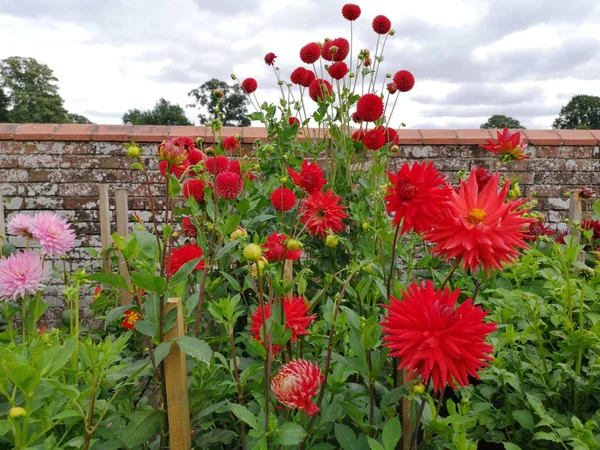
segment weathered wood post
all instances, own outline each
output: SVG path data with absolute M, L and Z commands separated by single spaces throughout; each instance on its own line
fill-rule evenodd
M 126 190 L 118 190 L 115 192 L 116 208 L 117 231 L 120 236 L 125 237 L 129 234 L 128 196 Z M 119 252 L 119 273 L 125 280 L 128 285 L 130 285 L 131 281 L 126 262 L 122 255 Z M 120 295 L 121 305 L 126 305 L 131 303 L 132 297 L 129 291 L 121 290 Z
M 191 431 L 187 379 L 186 357 L 176 342 L 172 342 L 169 354 L 165 357 L 164 364 L 167 398 L 170 450 L 191 450 Z M 182 305 L 181 298 L 169 298 L 165 306 L 165 315 L 175 308 L 177 312 L 175 324 L 165 335 L 166 342 L 185 335 Z
M 0 194 L 0 250 L 3 245 L 4 245 L 6 233 L 5 219 L 4 210 L 4 202 L 3 195 Z
M 110 248 L 112 240 L 111 235 L 110 209 L 108 185 L 99 185 L 99 208 L 100 230 L 101 245 L 103 253 Z M 109 253 L 105 253 L 103 257 L 103 267 L 106 272 L 110 272 L 112 267 Z

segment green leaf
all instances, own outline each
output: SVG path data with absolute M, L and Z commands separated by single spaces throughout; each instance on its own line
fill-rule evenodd
M 135 230 L 133 233 L 140 247 L 142 253 L 146 256 L 150 258 L 156 258 L 158 255 L 158 244 L 156 236 L 153 234 L 143 230 Z
M 306 435 L 305 431 L 299 424 L 292 422 L 287 422 L 278 427 L 277 434 L 273 443 L 286 446 L 298 446 L 303 440 Z
M 147 409 L 143 410 L 135 410 L 129 413 L 130 422 L 123 430 L 120 437 L 124 445 L 129 449 L 139 448 L 150 440 L 155 433 L 159 432 L 163 419 L 162 414 L 159 410 L 153 409 Z
M 196 259 L 189 261 L 181 266 L 177 272 L 172 277 L 169 282 L 169 289 L 172 290 L 182 284 L 187 280 L 189 276 L 195 269 L 198 264 L 202 258 L 196 258 Z
M 394 418 L 389 420 L 384 426 L 382 435 L 383 445 L 385 450 L 394 450 L 397 444 L 402 436 L 402 430 L 399 418 L 396 415 Z
M 533 416 L 529 410 L 517 410 L 512 413 L 515 420 L 524 428 L 528 430 L 533 430 L 535 425 Z
M 520 450 L 522 449 L 518 446 L 512 443 L 504 442 L 503 444 L 505 450 Z
M 384 448 L 379 442 L 374 439 L 370 437 L 367 437 L 368 442 L 371 450 L 384 450 Z
M 224 234 L 230 234 L 237 229 L 237 228 L 240 224 L 240 219 L 241 219 L 239 215 L 232 215 L 227 218 L 224 229 Z
M 33 319 L 34 323 L 38 321 L 48 308 L 48 305 L 40 298 L 34 298 L 29 304 L 29 311 Z
M 244 406 L 234 403 L 229 403 L 229 407 L 232 412 L 236 417 L 244 422 L 252 428 L 255 429 L 257 428 L 257 424 L 255 416 Z
M 75 349 L 75 338 L 70 338 L 61 346 L 53 347 L 43 354 L 40 364 L 39 373 L 41 377 L 50 377 L 64 366 L 70 359 Z
M 154 353 L 155 359 L 155 364 L 158 365 L 162 362 L 164 358 L 168 355 L 171 349 L 171 342 L 161 342 L 156 348 Z
M 238 245 L 239 241 L 238 239 L 227 244 L 222 248 L 218 251 L 214 258 L 214 262 L 216 262 L 226 254 L 233 248 Z
M 131 279 L 135 286 L 146 291 L 153 292 L 160 294 L 164 292 L 167 284 L 165 278 L 156 276 L 150 274 L 138 273 L 131 273 Z
M 212 355 L 212 351 L 209 345 L 205 341 L 198 339 L 194 337 L 187 336 L 184 336 L 173 339 L 173 342 L 176 342 L 181 350 L 187 355 L 191 356 L 196 359 L 200 360 L 207 363 L 211 361 Z
M 130 290 L 125 280 L 121 275 L 110 273 L 94 273 L 96 274 L 86 275 L 86 278 L 91 281 L 95 281 L 105 285 L 112 286 L 126 290 Z
M 136 330 L 145 335 L 150 337 L 154 337 L 157 336 L 157 329 L 154 323 L 150 322 L 146 320 L 140 320 L 135 322 L 134 326 Z
M 358 444 L 356 438 L 356 436 L 351 428 L 343 424 L 337 423 L 334 426 L 334 433 L 337 440 L 343 450 L 358 450 Z
M 239 292 L 240 290 L 240 286 L 238 281 L 229 274 L 226 272 L 222 271 L 218 272 L 225 278 L 226 278 L 229 283 L 234 290 L 234 291 Z
M 123 306 L 117 307 L 111 310 L 107 315 L 105 321 L 105 328 L 111 323 L 118 318 L 122 316 L 125 312 L 126 311 L 131 308 L 131 305 L 125 305 L 127 306 Z
M 32 397 L 41 380 L 37 371 L 28 365 L 12 362 L 4 361 L 2 364 L 7 376 L 16 387 L 21 390 L 26 397 Z

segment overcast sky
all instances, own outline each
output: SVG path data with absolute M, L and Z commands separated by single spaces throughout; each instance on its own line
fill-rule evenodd
M 85 115 L 96 123 L 121 123 L 121 115 L 130 108 L 150 109 L 160 96 L 185 106 L 188 102 L 187 92 L 213 77 L 229 81 L 232 71 L 240 78 L 252 76 L 259 81 L 258 99 L 276 102 L 279 92 L 272 70 L 263 63 L 264 54 L 273 51 L 284 78 L 301 63 L 298 50 L 308 42 L 350 35 L 349 23 L 340 14 L 345 1 L 333 0 L 0 0 L 0 59 L 11 56 L 33 57 L 54 69 L 67 110 Z M 393 73 L 403 68 L 412 71 L 417 81 L 414 89 L 401 97 L 393 119 L 397 126 L 402 121 L 410 128 L 476 128 L 492 114 L 506 114 L 518 119 L 529 128 L 549 128 L 560 109 L 574 94 L 600 95 L 600 0 L 356 0 L 364 12 L 355 25 L 355 47 L 375 48 L 376 34 L 370 29 L 373 16 L 387 14 L 397 35 L 388 39 L 381 71 Z M 188 117 L 197 124 L 197 111 L 186 108 Z

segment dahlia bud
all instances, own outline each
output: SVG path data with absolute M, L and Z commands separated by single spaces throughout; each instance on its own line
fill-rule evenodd
M 394 83 L 396 82 L 391 82 L 387 84 L 387 89 L 390 94 L 395 94 L 397 91 L 397 85 Z
M 280 80 L 277 84 L 280 86 L 281 86 L 285 83 L 284 82 Z
M 258 263 L 252 263 L 251 266 L 251 274 L 254 278 L 258 276 L 258 270 L 260 270 L 260 273 L 263 273 L 266 267 L 268 262 L 266 258 L 262 257 L 256 262 Z
M 354 73 L 350 73 L 349 76 L 349 78 L 354 78 L 356 75 Z
M 259 164 L 255 164 L 252 166 L 252 170 L 258 171 L 260 170 L 260 166 Z
M 425 392 L 425 388 L 424 384 L 417 384 L 413 386 L 413 391 L 415 394 L 420 396 L 424 394 Z
M 385 78 L 390 79 L 388 78 L 392 78 L 392 74 L 388 73 L 385 75 Z
M 295 239 L 290 239 L 289 241 L 288 239 L 286 246 L 288 251 L 293 251 L 301 249 L 303 246 L 301 242 Z
M 287 183 L 288 179 L 287 177 L 283 176 L 281 177 L 280 177 L 279 181 L 281 181 L 279 182 L 283 184 Z
M 231 79 L 233 80 L 237 80 L 236 76 L 234 76 L 236 75 L 232 73 L 231 75 Z
M 265 144 L 264 149 L 267 153 L 273 153 L 274 149 L 275 148 L 271 145 L 266 145 Z
M 213 96 L 219 98 L 223 98 L 224 96 L 224 94 L 222 90 L 220 89 L 215 89 L 213 92 Z
M 363 222 L 365 223 L 362 223 L 362 227 L 363 231 L 368 231 L 369 227 L 369 224 L 367 222 Z
M 244 258 L 248 260 L 249 261 L 257 261 L 261 258 L 262 254 L 262 251 L 261 246 L 251 243 L 253 244 L 249 244 L 244 248 L 243 253 Z
M 395 34 L 395 30 L 391 29 L 388 34 L 391 36 L 394 36 Z
M 211 223 L 206 223 L 206 227 L 207 231 L 212 231 L 214 229 L 214 225 Z
M 580 197 L 583 199 L 589 199 L 595 196 L 595 194 L 594 190 L 585 186 L 581 186 L 581 190 L 579 192 Z
M 13 420 L 15 419 L 19 419 L 23 418 L 27 416 L 27 413 L 25 409 L 21 407 L 14 407 L 9 410 L 9 418 Z
M 185 150 L 183 147 L 179 147 L 173 140 L 166 140 L 158 147 L 158 151 L 160 159 L 165 161 L 173 165 L 179 165 L 186 159 L 187 155 Z
M 330 51 L 332 54 L 333 55 L 337 53 L 339 49 L 337 46 L 331 46 L 330 49 Z
M 364 266 L 363 271 L 367 273 L 371 273 L 373 272 L 373 268 L 371 264 L 367 264 L 369 265 Z
M 180 237 L 180 233 L 178 231 L 174 231 L 172 234 L 172 238 L 175 240 L 176 240 Z
M 207 147 L 204 150 L 205 153 L 210 154 L 208 153 L 213 153 L 214 151 L 213 147 L 211 146 Z
M 520 187 L 518 183 L 515 183 L 510 189 L 508 193 L 508 197 L 510 200 L 514 200 L 520 196 L 521 194 L 521 192 Z
M 337 236 L 336 235 L 328 234 L 325 241 L 326 246 L 330 247 L 331 248 L 335 248 L 339 244 L 339 240 Z
M 237 227 L 237 229 L 230 234 L 231 241 L 232 240 L 236 240 L 247 236 L 247 231 L 242 227 Z
M 141 149 L 138 147 L 134 145 L 130 145 L 132 146 L 128 146 L 127 150 L 127 154 L 126 152 L 128 158 L 135 158 L 139 156 L 141 152 Z
M 389 149 L 393 152 L 397 152 L 400 151 L 400 147 L 398 145 L 394 145 Z
M 202 137 L 198 137 L 195 142 L 197 146 L 200 146 L 201 147 L 204 142 L 204 139 Z
M 365 67 L 369 67 L 371 65 L 372 61 L 370 57 L 366 57 L 363 64 L 364 64 Z
M 284 154 L 282 157 L 282 158 L 284 161 L 288 161 L 289 158 L 288 155 Z

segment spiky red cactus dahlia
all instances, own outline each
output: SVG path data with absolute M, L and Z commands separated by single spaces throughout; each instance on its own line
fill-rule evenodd
M 172 250 L 169 256 L 168 266 L 170 274 L 174 275 L 184 264 L 203 256 L 203 251 L 197 244 L 187 244 Z M 195 270 L 199 270 L 204 269 L 204 261 L 202 258 L 195 267 Z
M 274 262 L 286 260 L 297 260 L 300 256 L 300 250 L 287 250 L 286 247 L 287 239 L 285 235 L 274 232 L 274 233 L 269 236 L 263 246 L 265 258 L 270 262 Z
M 344 38 L 340 37 L 329 41 L 324 42 L 321 52 L 321 56 L 328 61 L 343 61 L 348 55 L 350 50 L 350 46 L 348 41 Z
M 320 408 L 311 400 L 318 392 L 320 385 L 324 382 L 324 377 L 321 371 L 316 364 L 305 360 L 294 360 L 283 366 L 271 381 L 271 388 L 276 399 L 288 408 L 297 408 L 306 412 L 308 416 L 312 416 L 318 412 Z
M 296 197 L 293 191 L 289 189 L 284 187 L 280 187 L 273 191 L 270 197 L 270 201 L 274 208 L 280 211 L 288 211 L 292 209 L 295 205 L 296 201 Z
M 266 54 L 264 60 L 266 64 L 270 66 L 274 65 L 275 59 L 278 57 L 272 52 L 270 52 Z
M 492 358 L 493 347 L 485 342 L 488 335 L 495 330 L 496 324 L 483 322 L 489 312 L 484 312 L 481 307 L 474 306 L 472 300 L 468 299 L 456 307 L 460 292 L 459 288 L 452 293 L 448 288 L 444 290 L 436 290 L 432 282 L 428 280 L 423 284 L 412 283 L 403 293 L 402 301 L 390 296 L 390 304 L 386 306 L 388 312 L 382 323 L 384 338 L 384 345 L 390 349 L 390 356 L 400 357 L 399 368 L 407 371 L 411 376 L 418 375 L 425 385 L 432 380 L 435 392 L 441 392 L 448 385 L 454 389 L 454 382 L 463 387 L 469 386 L 468 376 L 479 378 L 477 372 L 488 365 Z
M 302 201 L 302 206 L 300 216 L 300 222 L 303 223 L 311 236 L 317 236 L 321 238 L 327 233 L 330 232 L 335 234 L 343 231 L 344 227 L 342 220 L 348 217 L 344 212 L 346 207 L 340 204 L 341 198 L 329 189 L 326 193 L 318 192 L 310 195 Z
M 330 75 L 333 79 L 339 80 L 345 77 L 348 72 L 348 66 L 342 61 L 340 61 L 333 64 L 329 67 L 328 71 Z
M 386 137 L 383 131 L 377 128 L 367 131 L 362 141 L 365 147 L 371 150 L 377 150 L 384 146 L 386 142 Z
M 461 181 L 458 193 L 452 189 L 450 199 L 443 214 L 439 215 L 433 227 L 426 235 L 426 239 L 434 244 L 432 253 L 447 260 L 455 258 L 460 259 L 463 270 L 470 269 L 473 273 L 481 266 L 488 275 L 491 269 L 501 269 L 503 263 L 510 261 L 519 255 L 519 249 L 527 248 L 526 240 L 528 227 L 535 219 L 522 217 L 526 211 L 517 209 L 523 204 L 522 200 L 505 203 L 510 183 L 506 182 L 501 190 L 498 190 L 499 174 L 495 173 L 480 193 L 475 172 L 473 170 L 467 182 Z
M 390 31 L 391 27 L 391 21 L 386 16 L 382 15 L 378 15 L 373 19 L 372 26 L 373 30 L 378 34 L 386 34 Z
M 500 155 L 504 159 L 508 161 L 527 159 L 527 157 L 524 152 L 524 149 L 528 146 L 522 141 L 520 132 L 511 133 L 507 128 L 504 128 L 502 132 L 497 131 L 497 141 L 495 144 L 492 140 L 488 139 L 486 144 L 481 144 L 480 147 L 489 151 Z
M 203 180 L 191 179 L 186 179 L 182 185 L 183 197 L 188 198 L 193 197 L 196 201 L 200 203 L 204 201 L 204 193 L 205 183 Z
M 241 88 L 245 93 L 250 94 L 256 91 L 258 85 L 257 81 L 253 78 L 245 78 L 241 84 Z
M 361 13 L 361 9 L 358 5 L 354 4 L 347 4 L 342 7 L 342 14 L 344 18 L 350 21 L 354 21 L 358 19 L 359 18 Z
M 310 83 L 309 88 L 309 94 L 312 100 L 316 102 L 320 100 L 322 101 L 325 100 L 331 96 L 333 92 L 332 85 L 326 80 L 320 79 L 316 79 Z
M 321 47 L 317 42 L 312 42 L 301 48 L 300 53 L 300 57 L 302 61 L 306 64 L 312 64 L 316 62 L 320 58 L 321 54 Z
M 304 160 L 301 169 L 299 173 L 288 167 L 287 168 L 288 173 L 291 177 L 295 185 L 299 187 L 306 192 L 310 194 L 320 191 L 327 181 L 323 176 L 323 170 L 316 164 Z
M 452 190 L 446 183 L 445 177 L 436 169 L 432 162 L 428 163 L 415 163 L 411 166 L 407 163 L 403 164 L 396 174 L 388 172 L 389 180 L 392 186 L 388 188 L 385 198 L 387 213 L 394 214 L 393 221 L 394 225 L 398 225 L 402 220 L 401 232 L 405 233 L 413 230 L 419 233 L 429 231 L 435 222 L 440 220 L 441 215 L 446 211 Z
M 384 110 L 384 104 L 382 99 L 378 95 L 370 93 L 367 93 L 360 98 L 357 103 L 357 115 L 362 121 L 371 122 L 375 121 L 381 118 L 383 114 Z
M 394 75 L 393 80 L 398 89 L 402 92 L 408 92 L 414 87 L 415 81 L 414 77 L 410 71 L 404 70 L 400 70 Z
M 215 179 L 215 188 L 218 196 L 222 198 L 231 200 L 236 198 L 242 191 L 243 185 L 243 181 L 239 174 L 229 171 L 218 174 Z

